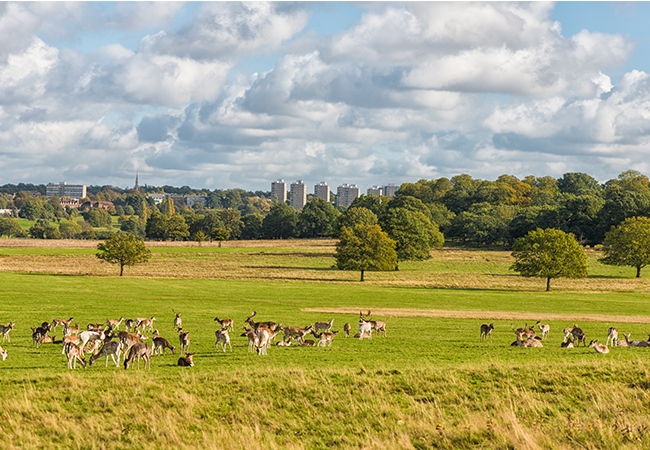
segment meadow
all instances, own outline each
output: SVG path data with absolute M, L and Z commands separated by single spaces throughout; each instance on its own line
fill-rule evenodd
M 603 356 L 588 348 L 561 349 L 562 328 L 578 323 L 590 339 L 605 341 L 610 325 L 639 339 L 646 339 L 650 320 L 647 279 L 634 279 L 634 269 L 605 266 L 597 262 L 598 252 L 589 250 L 590 277 L 582 280 L 555 280 L 547 294 L 544 280 L 521 278 L 509 270 L 510 252 L 446 248 L 432 253 L 431 261 L 401 263 L 398 272 L 369 272 L 362 284 L 357 273 L 333 269 L 334 240 L 227 242 L 221 250 L 216 243 L 148 243 L 154 255 L 149 263 L 126 269 L 122 278 L 117 267 L 98 261 L 94 242 L 1 239 L 0 250 L 0 323 L 15 322 L 10 343 L 1 343 L 10 356 L 0 366 L 1 435 L 6 448 L 272 448 L 309 449 L 342 448 L 650 448 L 648 348 L 616 348 Z M 33 349 L 30 328 L 52 319 L 73 317 L 81 326 L 117 318 L 156 317 L 155 326 L 178 349 L 172 310 L 179 312 L 192 339 L 189 351 L 196 352 L 194 368 L 176 367 L 179 354 L 153 357 L 150 370 L 126 370 L 102 359 L 86 369 L 69 370 L 60 345 L 45 344 Z M 346 321 L 357 327 L 359 310 L 387 323 L 387 337 L 358 340 L 337 335 L 331 347 L 271 347 L 265 357 L 247 352 L 247 339 L 239 336 L 245 319 L 255 310 L 257 320 L 270 320 L 294 327 L 334 319 L 334 330 L 341 330 Z M 515 337 L 510 326 L 533 325 L 538 319 L 551 325 L 551 332 L 542 349 L 510 347 Z M 217 352 L 214 346 L 215 316 L 234 318 L 236 329 L 230 333 L 234 351 Z M 480 324 L 495 322 L 491 343 L 479 342 Z

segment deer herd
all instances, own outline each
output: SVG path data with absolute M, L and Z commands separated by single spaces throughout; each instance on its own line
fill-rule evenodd
M 110 357 L 117 368 L 122 358 L 125 370 L 135 365 L 139 370 L 141 358 L 145 369 L 149 368 L 153 356 L 165 356 L 165 351 L 169 349 L 174 356 L 176 348 L 154 328 L 155 316 L 130 319 L 126 319 L 122 316 L 118 319 L 108 319 L 103 323 L 89 323 L 84 331 L 75 322 L 73 317 L 42 322 L 39 326 L 32 328 L 32 347 L 39 348 L 44 344 L 49 343 L 62 345 L 62 354 L 66 355 L 68 369 L 75 369 L 77 362 L 84 368 L 93 365 L 97 359 L 104 357 L 106 368 Z M 240 336 L 248 338 L 248 351 L 264 356 L 277 336 L 279 341 L 275 345 L 287 347 L 295 343 L 300 346 L 331 347 L 333 339 L 340 333 L 332 330 L 334 319 L 325 322 L 319 321 L 304 327 L 286 326 L 272 321 L 258 322 L 254 320 L 258 312 L 254 312 L 244 320 L 243 332 Z M 172 311 L 175 316 L 173 320 L 173 331 L 177 333 L 180 347 L 180 357 L 177 362 L 177 366 L 186 367 L 194 367 L 193 356 L 197 353 L 189 353 L 190 331 L 184 331 L 180 312 Z M 367 314 L 359 313 L 358 335 L 353 336 L 361 340 L 365 338 L 371 339 L 373 331 L 378 335 L 386 336 L 386 322 L 371 320 L 371 310 Z M 229 332 L 234 331 L 234 319 L 216 317 L 214 321 L 221 326 L 215 332 L 215 350 L 226 352 L 226 346 L 233 352 Z M 10 321 L 7 325 L 0 325 L 0 333 L 3 342 L 11 343 L 10 334 L 16 324 Z M 344 337 L 350 337 L 352 326 L 348 322 L 343 326 Z M 62 339 L 58 340 L 53 333 L 59 325 L 62 329 Z M 7 358 L 7 351 L 0 347 L 0 355 L 3 361 Z M 151 345 L 146 342 L 149 338 L 144 332 L 152 332 Z M 310 333 L 317 340 L 305 339 Z M 85 359 L 86 354 L 91 354 L 87 364 Z M 126 330 L 119 331 L 123 323 Z
M 588 345 L 586 342 L 586 334 L 576 323 L 571 327 L 563 328 L 564 339 L 560 344 L 560 348 L 573 348 L 577 347 L 582 343 L 584 347 L 593 348 L 596 353 L 606 354 L 610 352 L 608 345 L 623 347 L 650 347 L 650 332 L 646 331 L 649 340 L 637 340 L 629 341 L 630 334 L 623 334 L 624 340 L 618 340 L 618 330 L 613 327 L 609 327 L 606 343 L 601 345 L 598 339 L 592 339 Z M 511 328 L 515 335 L 516 339 L 510 346 L 527 347 L 543 347 L 542 341 L 544 341 L 548 338 L 550 330 L 550 324 L 541 324 L 540 320 L 534 325 L 529 327 L 527 324 L 522 328 L 515 329 L 514 324 L 511 324 Z M 496 325 L 492 323 L 490 324 L 482 324 L 480 328 L 480 342 L 487 342 L 488 338 L 492 342 L 491 334 Z M 540 334 L 535 331 L 536 326 L 539 330 Z

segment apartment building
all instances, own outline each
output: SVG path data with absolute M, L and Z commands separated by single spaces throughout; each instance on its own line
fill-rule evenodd
M 372 195 L 378 197 L 382 196 L 383 194 L 383 187 L 381 186 L 376 186 L 376 185 L 367 189 L 367 195 Z
M 397 185 L 393 183 L 391 183 L 387 185 L 384 185 L 382 189 L 383 193 L 382 195 L 386 196 L 392 199 L 394 198 L 395 194 L 399 188 L 400 186 Z
M 314 186 L 314 197 L 316 198 L 320 198 L 325 200 L 330 203 L 330 189 L 326 182 L 320 182 L 319 184 Z
M 65 182 L 60 182 L 59 184 L 49 183 L 46 186 L 46 196 L 49 197 L 56 195 L 60 198 L 65 197 L 78 200 L 87 196 L 86 187 L 85 185 L 69 185 Z
M 342 206 L 349 207 L 356 198 L 360 197 L 360 190 L 356 184 L 349 185 L 351 184 L 344 183 L 343 185 L 338 186 L 337 191 L 337 197 L 336 202 L 337 206 Z
M 277 200 L 278 203 L 282 203 L 286 202 L 287 198 L 287 185 L 283 179 L 279 179 L 271 183 L 271 197 L 273 200 Z
M 296 182 L 291 184 L 291 189 L 290 204 L 293 208 L 298 210 L 302 210 L 306 204 L 306 187 L 302 180 L 297 180 Z

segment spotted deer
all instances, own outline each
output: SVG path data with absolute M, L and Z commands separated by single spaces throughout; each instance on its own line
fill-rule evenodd
M 488 325 L 486 324 L 482 324 L 480 328 L 480 340 L 482 343 L 485 339 L 486 343 L 489 336 L 490 342 L 492 344 L 491 333 L 495 326 L 493 322 Z
M 127 357 L 125 357 L 124 364 L 125 369 L 128 369 L 133 363 L 137 358 L 138 369 L 139 371 L 139 365 L 140 359 L 144 359 L 144 367 L 146 370 L 147 366 L 150 370 L 151 349 L 149 345 L 143 342 L 139 342 L 134 344 L 131 348 Z
M 609 349 L 606 345 L 600 344 L 599 344 L 597 339 L 595 340 L 591 340 L 590 344 L 587 346 L 590 348 L 594 348 L 595 352 L 598 353 L 605 354 L 609 353 Z
M 223 328 L 225 328 L 230 331 L 234 331 L 234 320 L 232 319 L 220 319 L 218 316 L 213 320 L 219 322 L 223 330 Z
M 221 343 L 224 352 L 226 352 L 226 343 L 230 348 L 232 353 L 232 348 L 228 332 L 228 327 L 223 328 L 215 331 L 216 340 L 215 345 L 216 350 L 219 351 L 219 346 Z
M 187 353 L 185 357 L 180 357 L 177 363 L 178 366 L 185 367 L 193 367 L 194 365 L 193 361 L 193 357 L 196 353 Z
M 9 322 L 6 326 L 4 325 L 0 325 L 0 334 L 2 334 L 2 342 L 6 341 L 5 340 L 6 338 L 7 342 L 10 342 L 9 332 L 12 330 L 15 325 L 15 323 L 13 322 Z

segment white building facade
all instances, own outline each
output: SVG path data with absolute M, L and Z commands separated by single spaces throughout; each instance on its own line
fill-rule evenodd
M 302 210 L 306 204 L 306 186 L 302 180 L 297 180 L 296 182 L 291 184 L 291 189 L 290 204 L 293 208 L 298 210 Z
M 65 197 L 78 200 L 87 196 L 87 191 L 85 185 L 68 185 L 64 182 L 58 183 L 60 184 L 48 183 L 46 187 L 46 196 L 49 197 L 56 195 L 60 198 Z
M 360 197 L 360 190 L 356 184 L 349 185 L 351 184 L 344 183 L 343 185 L 338 186 L 337 191 L 337 197 L 336 202 L 337 206 L 342 206 L 349 207 L 356 198 Z
M 271 186 L 271 195 L 272 199 L 277 201 L 278 203 L 282 203 L 286 202 L 287 198 L 287 185 L 282 178 L 273 182 Z
M 319 184 L 314 186 L 314 197 L 316 198 L 320 198 L 325 200 L 330 203 L 330 189 L 326 182 L 320 182 Z

